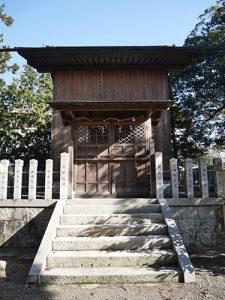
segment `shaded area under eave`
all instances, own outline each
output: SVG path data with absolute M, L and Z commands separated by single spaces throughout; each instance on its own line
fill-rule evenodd
M 103 101 L 95 100 L 97 101 L 83 100 L 65 101 L 56 101 L 51 103 L 51 106 L 55 109 L 60 111 L 64 125 L 70 125 L 73 119 L 86 120 L 106 121 L 108 119 L 114 119 L 123 120 L 130 119 L 140 121 L 144 121 L 151 117 L 153 126 L 156 126 L 160 119 L 162 112 L 172 106 L 172 102 L 168 100 L 140 100 L 135 102 L 123 101 Z

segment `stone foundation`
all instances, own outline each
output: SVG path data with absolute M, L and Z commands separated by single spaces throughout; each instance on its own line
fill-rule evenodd
M 196 205 L 194 206 L 169 206 L 172 212 L 180 233 L 182 236 L 185 246 L 189 248 L 198 247 L 209 247 L 218 245 L 225 245 L 225 235 L 224 220 L 223 205 Z
M 48 207 L 0 207 L 0 246 L 13 248 L 18 247 L 25 247 L 29 248 L 38 247 L 41 241 L 53 211 L 54 206 L 50 206 Z
M 175 201 L 172 199 L 168 199 L 168 203 L 172 212 L 180 232 L 182 236 L 186 247 L 203 247 L 225 245 L 225 235 L 224 220 L 223 205 L 214 199 L 208 201 L 201 199 L 186 200 L 179 199 Z M 54 204 L 50 204 L 40 205 L 40 201 L 37 200 L 36 204 L 33 200 L 33 204 L 27 200 L 22 201 L 17 204 L 13 201 L 6 200 L 9 205 L 8 207 L 0 203 L 0 247 L 25 247 L 29 248 L 38 247 L 41 241 L 53 211 Z

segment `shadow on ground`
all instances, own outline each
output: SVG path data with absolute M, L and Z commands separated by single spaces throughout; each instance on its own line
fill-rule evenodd
M 6 261 L 6 267 L 5 272 L 0 271 L 0 298 L 5 300 L 10 299 L 52 299 L 52 294 L 44 288 L 40 288 L 39 286 L 35 285 L 30 287 L 26 285 L 26 280 L 34 258 L 36 254 L 37 250 L 36 248 L 16 248 L 18 249 L 10 248 L 0 248 L 0 261 Z M 7 276 L 1 276 L 5 274 Z
M 207 272 L 212 276 L 224 276 L 225 274 L 225 248 L 224 246 L 222 247 L 217 247 L 215 250 L 214 248 L 196 249 L 195 251 L 191 251 L 190 249 L 191 255 L 191 260 L 193 264 L 193 265 L 196 269 L 197 274 L 201 272 Z

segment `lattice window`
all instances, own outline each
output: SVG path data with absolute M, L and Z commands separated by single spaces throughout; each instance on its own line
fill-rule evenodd
M 81 144 L 108 144 L 108 126 L 106 125 L 80 125 L 78 128 L 78 143 Z
M 118 144 L 129 143 L 136 143 L 136 144 L 145 142 L 145 137 L 144 124 L 139 125 L 129 124 L 127 125 L 115 125 L 114 130 L 114 142 Z

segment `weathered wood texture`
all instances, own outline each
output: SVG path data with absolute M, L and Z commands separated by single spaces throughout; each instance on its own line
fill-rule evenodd
M 147 100 L 168 100 L 168 83 L 166 70 L 148 70 L 142 69 L 134 70 L 122 69 L 102 70 L 98 70 L 74 70 L 56 71 L 53 77 L 54 85 L 54 101 L 66 101 L 87 100 L 91 101 L 102 100 L 128 101 Z M 61 152 L 67 151 L 68 144 L 71 139 L 70 131 L 70 127 L 64 127 L 59 113 L 55 111 L 53 116 L 52 137 L 52 159 L 56 162 L 55 167 L 59 168 L 59 156 Z M 169 167 L 169 159 L 171 158 L 170 133 L 170 125 L 168 113 L 165 113 L 162 117 L 159 126 L 155 130 L 155 135 L 156 151 L 163 151 L 164 165 Z
M 53 118 L 51 136 L 51 156 L 54 162 L 54 170 L 59 170 L 60 154 L 67 151 L 70 144 L 71 138 L 71 127 L 69 126 L 65 127 L 62 122 L 61 116 L 59 111 L 54 110 L 53 113 Z
M 168 99 L 168 93 L 167 70 L 147 70 L 141 69 L 137 70 L 121 69 L 104 70 L 98 69 L 100 70 L 77 70 L 57 71 L 54 75 L 53 81 L 54 81 L 54 101 L 85 100 L 128 100 L 132 102 L 132 100 L 144 100 L 142 99 L 164 100 Z
M 153 136 L 155 143 L 155 151 L 158 152 L 162 152 L 163 154 L 163 161 L 164 169 L 165 171 L 169 171 L 169 162 L 170 158 L 172 158 L 171 135 L 170 113 L 167 109 L 166 109 L 162 114 L 159 122 L 157 127 L 153 127 Z
M 120 124 L 112 122 L 99 123 L 78 123 L 75 127 L 75 139 L 77 142 L 75 146 L 75 168 L 74 185 L 76 194 L 91 194 L 125 196 L 129 195 L 144 196 L 149 196 L 150 191 L 149 186 L 149 157 L 147 124 L 127 123 Z M 96 130 L 104 129 L 100 126 L 104 126 L 105 135 L 103 140 L 95 142 L 96 136 Z M 116 132 L 115 126 L 119 126 L 120 135 L 115 138 Z M 139 134 L 133 134 L 137 129 L 141 127 Z M 97 126 L 91 139 L 91 131 Z M 101 140 L 102 133 L 97 137 Z M 88 143 L 85 141 L 88 137 Z M 84 127 L 87 130 L 83 131 Z

